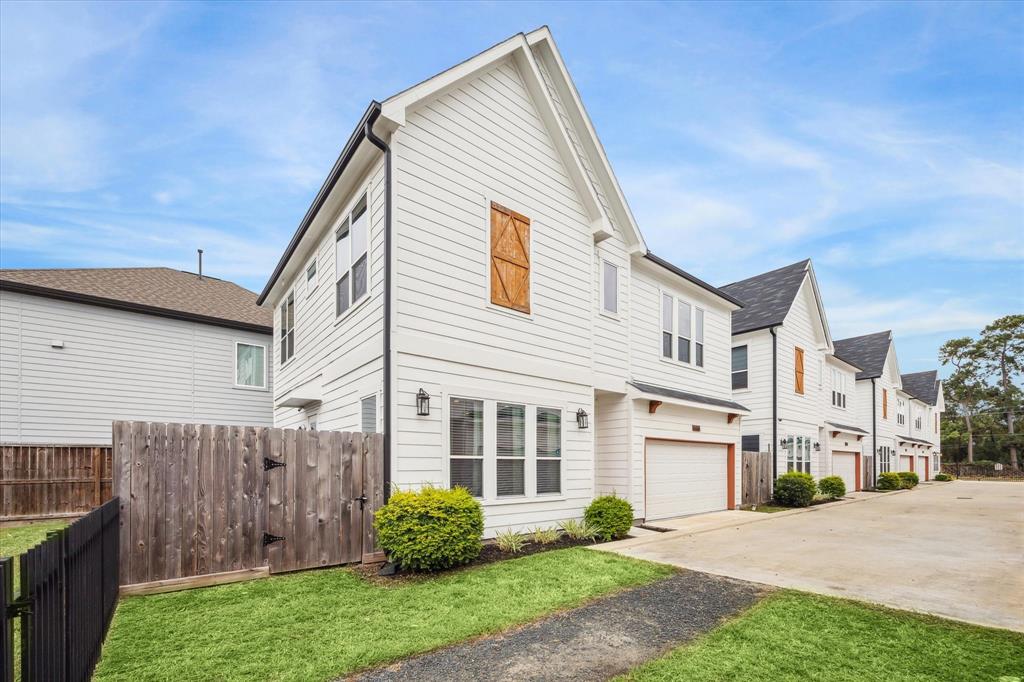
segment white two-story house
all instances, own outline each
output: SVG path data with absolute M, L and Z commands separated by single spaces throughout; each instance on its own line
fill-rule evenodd
M 897 424 L 903 428 L 897 435 L 897 441 L 901 449 L 902 464 L 909 465 L 911 471 L 917 472 L 921 480 L 928 480 L 941 471 L 941 414 L 945 411 L 941 379 L 935 369 L 901 375 L 902 397 L 907 403 L 907 417 L 904 424 Z
M 861 476 L 860 441 L 867 433 L 855 423 L 856 398 L 853 388 L 856 366 L 835 356 L 828 324 L 811 261 L 806 260 L 721 287 L 745 305 L 732 314 L 732 383 L 734 399 L 750 408 L 752 414 L 743 421 L 743 450 L 773 453 L 773 478 L 788 471 L 802 471 L 818 478 L 834 474 L 843 476 L 850 490 L 860 489 Z
M 261 294 L 260 301 L 274 309 L 275 425 L 385 433 L 385 485 L 411 488 L 427 484 L 466 487 L 484 504 L 488 536 L 501 529 L 549 526 L 579 515 L 596 494 L 613 492 L 632 501 L 638 520 L 730 508 L 738 497 L 737 447 L 744 408 L 732 400 L 730 388 L 730 314 L 740 306 L 736 299 L 650 254 L 548 29 L 515 36 L 430 79 L 368 107 Z

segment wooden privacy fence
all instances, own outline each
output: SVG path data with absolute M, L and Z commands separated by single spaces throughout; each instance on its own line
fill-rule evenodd
M 742 494 L 741 505 L 746 506 L 766 504 L 772 499 L 772 470 L 771 453 L 761 452 L 743 451 L 742 456 Z
M 0 520 L 26 519 L 84 514 L 111 498 L 111 447 L 106 445 L 12 444 L 2 444 L 0 448 Z
M 869 455 L 862 456 L 861 469 L 862 480 L 861 485 L 862 490 L 868 490 L 875 487 L 874 457 Z
M 121 500 L 121 585 L 146 583 L 267 567 L 272 573 L 348 563 L 379 557 L 372 521 L 374 512 L 383 504 L 383 435 L 376 434 L 267 428 L 263 427 L 136 422 L 114 422 L 114 490 Z

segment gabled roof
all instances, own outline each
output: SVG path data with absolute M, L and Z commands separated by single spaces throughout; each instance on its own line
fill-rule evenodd
M 0 289 L 89 304 L 264 333 L 272 333 L 273 312 L 256 305 L 256 294 L 229 281 L 163 267 L 145 268 L 39 269 L 0 269 Z
M 892 334 L 891 330 L 834 341 L 834 354 L 841 359 L 862 368 L 856 375 L 857 380 L 881 377 L 883 372 L 892 341 Z
M 938 377 L 937 370 L 929 370 L 920 372 L 906 374 L 902 374 L 901 378 L 903 390 L 912 396 L 930 405 L 936 405 L 938 397 L 940 384 Z
M 741 301 L 744 307 L 732 313 L 732 331 L 734 335 L 781 325 L 793 304 L 810 266 L 810 258 L 799 262 L 718 288 Z
M 742 308 L 744 304 L 737 299 L 721 289 L 717 288 L 663 259 L 648 251 L 644 256 L 645 259 L 656 264 L 672 273 L 721 298 Z

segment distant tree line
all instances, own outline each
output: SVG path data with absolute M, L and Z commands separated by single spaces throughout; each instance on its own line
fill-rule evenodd
M 942 453 L 945 460 L 973 462 L 983 460 L 1005 463 L 1015 469 L 1020 467 L 1019 453 L 1024 447 L 1019 425 L 1024 417 L 1024 394 L 1020 382 L 1024 369 L 1024 314 L 1003 316 L 985 327 L 977 338 L 965 337 L 950 340 L 941 347 L 939 358 L 943 365 L 952 369 L 952 373 L 944 382 L 944 397 L 946 410 L 942 418 Z

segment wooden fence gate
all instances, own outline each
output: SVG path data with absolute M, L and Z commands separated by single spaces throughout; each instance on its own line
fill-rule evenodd
M 771 453 L 761 452 L 743 451 L 742 456 L 742 492 L 741 505 L 746 506 L 767 504 L 772 498 L 772 470 Z
M 125 585 L 268 567 L 272 573 L 356 562 L 378 554 L 372 523 L 374 513 L 383 503 L 383 436 L 378 434 L 282 429 L 247 426 L 114 422 L 114 492 L 121 500 L 121 541 L 120 582 Z
M 862 475 L 861 490 L 868 490 L 874 488 L 875 483 L 874 476 L 874 456 L 866 455 L 862 457 L 861 467 L 862 465 Z

